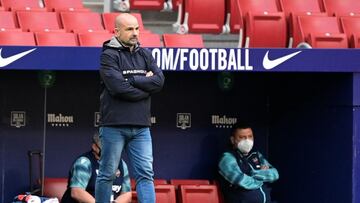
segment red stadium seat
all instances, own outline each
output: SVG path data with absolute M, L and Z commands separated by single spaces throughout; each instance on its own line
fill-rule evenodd
M 240 31 L 242 35 L 244 26 L 243 23 L 243 19 L 241 15 L 240 14 L 240 9 L 239 4 L 236 3 L 236 0 L 228 0 L 228 4 L 227 5 L 230 12 L 230 13 L 227 14 L 230 15 L 230 33 L 234 33 L 238 34 Z
M 300 41 L 309 43 L 312 47 L 317 48 L 347 48 L 347 40 L 346 35 L 342 33 L 340 28 L 339 23 L 336 17 L 314 16 L 298 16 L 298 20 L 300 27 Z
M 47 12 L 27 11 L 18 11 L 17 14 L 19 22 L 19 24 L 23 31 L 29 31 L 34 32 L 39 31 L 43 31 L 60 30 L 61 28 L 59 24 L 59 20 L 57 16 L 54 12 Z
M 246 16 L 246 38 L 245 47 L 286 47 L 287 39 L 286 21 L 284 13 L 266 13 L 266 12 L 262 15 L 252 14 L 250 11 Z
M 349 43 L 349 47 L 354 48 L 359 48 L 360 46 L 359 42 L 360 32 L 360 17 L 341 17 L 340 19 L 342 28 L 344 32 L 347 36 Z
M 16 23 L 13 13 L 8 11 L 0 11 L 0 29 L 15 29 L 16 27 Z
M 67 10 L 81 9 L 85 9 L 83 5 L 82 0 L 44 0 L 45 5 L 49 12 L 50 11 L 55 11 L 56 9 Z
M 329 15 L 336 16 L 346 16 L 350 15 L 351 16 L 360 13 L 360 1 L 356 0 L 323 0 L 324 2 L 324 6 L 325 10 Z
M 51 197 L 55 197 L 59 199 L 60 202 L 63 195 L 67 188 L 67 178 L 45 178 L 44 181 L 44 192 L 43 190 L 44 196 Z
M 103 13 L 102 15 L 103 23 L 105 27 L 106 30 L 113 33 L 115 28 L 115 21 L 116 17 L 121 13 Z M 146 29 L 145 30 L 143 23 L 141 13 L 129 13 L 132 15 L 137 18 L 139 26 L 140 33 L 149 33 L 152 32 Z
M 214 33 L 218 34 L 223 32 L 223 27 L 225 20 L 225 0 L 214 0 L 210 1 L 202 0 L 198 1 L 188 0 L 183 0 L 182 7 L 185 3 L 185 10 L 182 24 L 177 28 L 177 32 L 181 34 L 189 33 Z M 179 10 L 180 13 L 180 7 Z
M 68 32 L 80 32 L 104 30 L 102 23 L 101 17 L 98 13 L 88 12 L 61 12 L 61 18 L 63 25 L 64 29 Z
M 5 9 L 6 10 L 41 10 L 45 10 L 42 5 L 41 1 L 37 0 L 0 0 L 2 1 L 2 5 Z
M 91 10 L 87 8 L 55 8 L 54 11 L 59 14 L 62 12 L 91 12 Z
M 180 186 L 181 185 L 210 185 L 210 181 L 209 180 L 201 179 L 171 179 L 170 182 L 170 184 L 175 186 L 176 187 Z
M 155 186 L 160 185 L 167 185 L 170 184 L 166 181 L 168 180 L 163 179 L 154 179 L 154 184 Z M 136 186 L 136 184 L 135 179 L 131 178 L 130 181 L 131 179 L 131 190 L 135 190 Z
M 162 10 L 164 7 L 164 0 L 130 0 L 130 9 L 135 10 Z
M 291 12 L 292 13 L 318 13 L 325 12 L 322 0 L 280 0 L 280 2 L 287 18 L 289 18 Z
M 168 180 L 162 179 L 154 179 L 154 183 L 155 187 L 157 185 L 165 185 L 170 184 L 166 181 Z
M 242 15 L 246 15 L 249 12 L 262 14 L 265 12 L 271 13 L 272 12 L 281 12 L 282 10 L 280 2 L 277 0 L 238 0 L 238 2 L 240 5 L 240 7 Z
M 156 184 L 156 180 L 154 180 L 155 188 L 156 202 L 159 203 L 176 203 L 176 197 L 175 186 L 173 185 L 160 184 Z M 133 188 L 132 186 L 132 203 L 138 203 L 137 192 L 135 191 L 135 187 Z
M 159 203 L 176 203 L 176 199 L 175 186 L 173 185 L 155 185 L 156 202 Z
M 102 47 L 104 42 L 112 38 L 113 34 L 107 33 L 79 33 L 78 36 L 79 38 L 79 42 L 80 46 L 85 46 L 98 47 Z
M 13 31 L 18 32 L 22 32 L 22 30 L 18 28 L 0 28 L 0 32 L 15 32 Z
M 9 45 L 34 46 L 36 45 L 35 41 L 34 34 L 30 32 L 24 32 L 10 31 L 6 31 L 4 32 L 0 32 L 0 45 Z
M 142 47 L 162 47 L 161 42 L 160 36 L 158 34 L 150 33 L 140 33 L 139 37 L 139 41 Z
M 324 16 L 324 17 L 328 16 L 327 13 L 323 13 L 307 12 L 298 12 L 296 13 L 291 13 L 288 21 L 289 27 L 289 34 L 290 40 L 289 38 L 289 43 L 288 47 L 295 47 L 300 43 L 303 41 L 300 31 L 300 26 L 298 21 L 298 17 L 301 16 Z
M 178 34 L 163 34 L 164 46 L 167 47 L 177 47 L 196 48 L 204 48 L 204 45 L 202 35 L 198 34 L 186 34 L 182 35 Z
M 73 33 L 68 33 L 48 32 L 42 32 L 40 33 L 35 33 L 35 38 L 38 46 L 78 46 L 76 35 Z
M 309 39 L 308 43 L 314 48 L 348 48 L 348 41 L 345 34 L 332 34 L 332 35 L 328 33 L 310 33 L 308 39 L 309 37 Z
M 181 201 L 183 203 L 206 203 L 219 203 L 219 200 L 218 193 L 216 185 L 180 185 L 180 191 L 181 197 L 180 195 Z
M 286 36 L 287 36 L 285 15 L 282 11 L 281 5 L 278 0 L 237 0 L 240 8 L 240 14 L 244 17 L 245 15 L 245 47 L 286 47 Z
M 296 20 L 294 21 L 299 15 L 311 15 L 320 13 L 324 13 L 325 16 L 325 12 L 322 0 L 280 0 L 280 2 L 285 13 L 288 24 L 287 24 L 289 36 L 289 40 L 288 47 L 292 47 L 294 43 L 293 42 L 293 31 L 298 32 L 297 28 L 295 26 L 295 29 L 293 23 L 297 24 Z

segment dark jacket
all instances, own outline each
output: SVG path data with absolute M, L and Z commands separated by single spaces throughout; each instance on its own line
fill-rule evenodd
M 270 194 L 270 189 L 267 184 L 278 180 L 279 176 L 277 169 L 272 166 L 263 156 L 260 152 L 253 150 L 248 153 L 248 155 L 244 155 L 238 150 L 231 149 L 223 154 L 219 162 L 219 181 L 224 197 L 226 203 L 271 203 Z M 268 169 L 262 169 L 261 166 L 268 166 Z
M 157 65 L 150 51 L 137 45 L 131 53 L 129 48 L 125 47 L 114 37 L 110 40 L 105 42 L 103 46 L 103 51 L 100 58 L 101 64 L 100 70 L 101 82 L 100 109 L 100 126 L 151 126 L 150 118 L 151 114 L 150 110 L 151 100 L 151 94 L 161 90 L 164 83 L 164 76 L 161 70 Z M 150 77 L 144 77 L 148 71 L 152 71 L 154 75 Z
M 97 174 L 97 172 L 99 168 L 99 164 L 94 155 L 92 151 L 90 151 L 83 154 L 76 159 L 72 165 L 74 165 L 75 161 L 82 157 L 84 157 L 88 158 L 91 163 L 91 175 L 89 181 L 85 190 L 94 197 L 95 197 L 95 185 Z M 64 194 L 61 200 L 61 203 L 77 203 L 78 201 L 71 197 L 71 190 L 70 183 L 73 176 L 72 170 L 69 171 L 67 189 Z M 114 187 L 115 186 L 120 186 L 123 184 L 124 178 L 123 179 L 124 170 L 122 161 L 120 161 L 119 164 L 118 168 L 120 172 L 121 176 L 115 178 L 115 179 L 113 183 L 113 189 Z M 117 192 L 113 191 L 115 198 L 121 193 L 121 190 L 117 191 Z

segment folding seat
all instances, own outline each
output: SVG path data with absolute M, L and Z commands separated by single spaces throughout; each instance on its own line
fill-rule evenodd
M 156 202 L 159 203 L 176 203 L 176 196 L 175 187 L 174 185 L 164 184 L 158 184 L 155 178 L 154 182 L 155 188 Z M 132 183 L 132 203 L 138 203 L 137 193 L 134 185 L 134 188 Z M 133 180 L 132 180 L 132 181 L 136 182 Z
M 140 33 L 139 37 L 139 41 L 142 47 L 162 47 L 160 36 L 158 34 L 150 33 Z
M 59 203 L 60 202 L 63 195 L 67 188 L 67 178 L 45 178 L 44 181 L 44 192 L 43 190 L 44 196 L 51 197 L 55 197 L 59 199 Z
M 176 203 L 176 199 L 175 186 L 173 185 L 155 185 L 156 202 L 159 203 Z
M 0 28 L 0 32 L 22 32 L 22 30 L 18 28 Z
M 154 179 L 154 184 L 155 186 L 160 185 L 167 185 L 170 184 L 166 181 L 168 180 L 163 179 Z M 131 178 L 130 181 L 131 179 L 131 190 L 135 190 L 136 186 L 135 188 L 136 184 L 135 179 Z
M 35 33 L 35 37 L 37 45 L 40 46 L 78 46 L 76 35 L 73 33 L 46 32 L 42 32 L 40 33 Z
M 182 35 L 178 34 L 163 34 L 164 46 L 167 47 L 177 47 L 196 48 L 204 48 L 204 45 L 202 35 L 198 34 L 186 34 Z
M 355 15 L 360 13 L 360 1 L 356 0 L 323 0 L 324 2 L 324 6 L 325 10 L 329 15 L 334 16 L 350 16 Z
M 164 9 L 164 0 L 130 0 L 130 9 L 133 10 L 160 10 Z
M 80 46 L 87 46 L 98 47 L 102 47 L 104 42 L 111 39 L 113 35 L 114 34 L 106 33 L 78 33 L 79 41 Z
M 298 20 L 300 27 L 300 42 L 305 42 L 309 43 L 312 47 L 317 48 L 346 48 L 348 47 L 346 35 L 342 33 L 339 24 L 339 22 L 336 17 L 318 16 L 298 16 Z
M 182 203 L 206 202 L 207 203 L 219 203 L 219 200 L 218 193 L 216 185 L 180 185 L 180 198 Z
M 294 47 L 296 47 L 299 43 L 303 42 L 302 41 L 300 30 L 300 27 L 298 19 L 299 16 L 321 16 L 325 17 L 329 15 L 328 14 L 323 12 L 308 12 L 306 13 L 301 12 L 297 13 L 291 13 L 289 17 L 288 24 L 289 22 L 289 41 L 288 46 L 289 48 Z
M 0 45 L 10 45 L 29 46 L 34 46 L 36 45 L 34 37 L 34 34 L 30 32 L 26 32 L 8 31 L 3 31 L 5 32 L 0 32 Z
M 170 184 L 166 181 L 168 180 L 163 179 L 154 179 L 154 183 L 155 187 L 157 185 L 167 185 Z
M 0 11 L 0 29 L 14 29 L 18 28 L 16 27 L 16 23 L 13 13 L 8 11 Z
M 75 32 L 77 33 L 91 31 L 104 31 L 102 24 L 101 16 L 97 13 L 89 12 L 61 12 L 60 16 L 61 16 L 62 23 L 64 28 L 67 32 Z
M 229 33 L 237 34 L 240 32 L 242 35 L 243 29 L 243 19 L 241 15 L 240 14 L 240 9 L 239 4 L 236 3 L 237 0 L 227 0 L 226 3 L 226 8 L 227 12 L 226 17 L 226 22 L 225 26 L 229 25 L 229 28 L 224 28 L 229 31 L 231 32 Z
M 360 17 L 341 17 L 340 20 L 342 28 L 344 32 L 347 36 L 349 43 L 349 47 L 354 48 L 359 48 L 360 46 L 359 42 L 360 36 Z
M 288 46 L 289 48 L 293 46 L 293 33 L 294 29 L 296 29 L 293 24 L 297 24 L 297 22 L 293 20 L 295 19 L 301 15 L 310 15 L 325 14 L 324 8 L 322 0 L 280 0 L 280 2 L 284 11 L 286 16 L 289 36 L 289 41 Z
M 68 11 L 81 10 L 90 10 L 83 6 L 82 0 L 44 0 L 45 6 L 46 7 L 48 11 L 62 10 L 63 11 L 70 10 Z
M 23 31 L 27 31 L 36 32 L 44 31 L 61 30 L 61 28 L 59 24 L 59 20 L 57 16 L 54 12 L 48 12 L 28 11 L 18 11 L 17 14 L 19 24 Z
M 245 47 L 286 47 L 287 39 L 286 21 L 283 13 L 275 13 L 271 14 L 264 12 L 264 15 L 254 15 L 249 12 L 246 16 L 246 36 Z
M 45 11 L 45 8 L 43 8 L 42 1 L 36 0 L 0 0 L 2 1 L 2 5 L 5 9 L 6 10 L 34 10 Z
M 114 31 L 115 25 L 115 21 L 116 17 L 121 13 L 102 13 L 102 17 L 104 26 L 106 30 L 113 33 Z M 132 15 L 137 18 L 137 19 L 139 26 L 140 34 L 143 33 L 150 33 L 151 31 L 144 28 L 143 22 L 142 19 L 141 13 L 129 13 Z
M 185 3 L 185 8 L 183 18 L 182 15 L 178 18 L 178 21 L 182 19 L 182 24 L 176 28 L 177 24 L 172 26 L 177 29 L 177 33 L 184 34 L 189 32 L 192 33 L 213 33 L 218 34 L 223 32 L 223 27 L 225 20 L 225 0 L 214 0 L 210 1 L 204 0 L 195 1 L 191 0 L 183 0 L 183 3 L 181 3 L 181 9 L 179 6 L 179 12 L 182 12 L 182 9 Z
M 289 18 L 291 12 L 292 13 L 318 13 L 325 12 L 324 7 L 322 0 L 280 0 L 280 2 L 287 18 Z
M 170 182 L 170 184 L 176 186 L 174 187 L 179 187 L 181 185 L 210 185 L 210 181 L 209 180 L 201 179 L 171 179 Z
M 287 36 L 286 23 L 285 15 L 282 11 L 281 5 L 278 0 L 238 0 L 237 2 L 240 8 L 240 13 L 245 19 L 245 47 L 286 47 Z

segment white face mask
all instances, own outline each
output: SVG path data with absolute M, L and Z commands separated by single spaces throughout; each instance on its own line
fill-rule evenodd
M 250 152 L 253 146 L 254 141 L 251 139 L 243 139 L 245 140 L 241 140 L 237 145 L 237 147 L 241 152 L 246 154 Z

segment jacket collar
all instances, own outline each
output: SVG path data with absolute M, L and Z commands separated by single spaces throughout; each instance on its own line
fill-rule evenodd
M 125 46 L 124 46 L 114 35 L 111 39 L 105 42 L 104 41 L 103 48 L 103 49 L 110 48 L 116 49 L 129 51 L 130 53 L 130 48 Z M 140 47 L 140 43 L 137 43 L 134 48 L 133 51 L 134 52 L 138 51 Z

